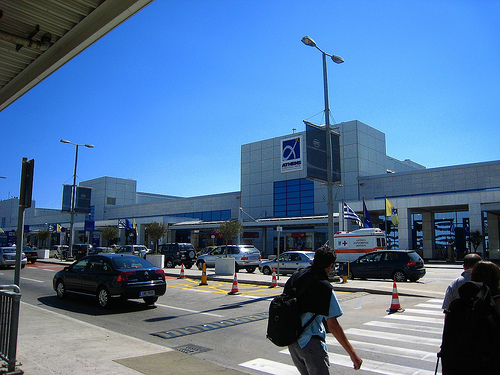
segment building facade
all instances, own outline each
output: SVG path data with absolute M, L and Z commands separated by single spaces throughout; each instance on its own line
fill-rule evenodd
M 222 242 L 214 231 L 223 220 L 237 219 L 242 222 L 244 231 L 238 241 L 255 245 L 266 256 L 288 249 L 314 249 L 328 241 L 327 218 L 327 190 L 324 183 L 308 179 L 306 133 L 299 132 L 241 145 L 241 191 L 195 197 L 182 197 L 136 192 L 137 181 L 110 177 L 103 177 L 81 182 L 79 186 L 92 187 L 91 211 L 89 215 L 76 215 L 75 238 L 101 245 L 100 230 L 105 226 L 118 226 L 120 222 L 134 222 L 138 232 L 133 238 L 128 238 L 126 230 L 121 229 L 118 243 L 123 244 L 130 241 L 151 246 L 145 226 L 153 221 L 166 223 L 169 232 L 163 242 L 191 242 L 198 248 Z M 358 229 L 357 225 L 343 219 L 342 210 L 344 201 L 362 218 L 364 201 L 374 226 L 387 231 L 388 247 L 415 249 L 426 259 L 447 258 L 451 251 L 460 256 L 468 251 L 477 250 L 492 259 L 500 259 L 500 248 L 498 216 L 500 212 L 500 161 L 428 169 L 410 160 L 398 160 L 386 154 L 385 134 L 359 121 L 351 121 L 336 124 L 334 130 L 340 133 L 340 162 L 342 182 L 333 188 L 336 211 L 334 231 Z M 31 234 L 31 242 L 36 243 L 36 232 L 42 229 L 69 227 L 69 213 L 58 210 L 32 207 L 26 211 L 25 223 Z M 8 233 L 17 227 L 17 199 L 0 200 L 0 227 Z M 386 198 L 398 210 L 399 224 L 395 227 L 385 215 Z M 51 244 L 66 243 L 67 233 L 52 233 Z M 484 240 L 475 248 L 469 240 L 477 231 Z M 94 222 L 94 231 L 90 234 L 84 227 L 85 220 Z

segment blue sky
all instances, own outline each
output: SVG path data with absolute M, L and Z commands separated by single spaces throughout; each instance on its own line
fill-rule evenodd
M 303 35 L 310 35 L 324 51 L 344 57 L 345 64 L 328 63 L 332 122 L 359 120 L 386 133 L 387 154 L 398 159 L 410 159 L 429 168 L 500 159 L 500 84 L 500 0 L 346 1 L 243 0 L 181 1 L 156 0 L 65 65 L 0 113 L 1 141 L 0 177 L 0 199 L 18 196 L 21 157 L 35 158 L 34 198 L 39 208 L 61 208 L 62 184 L 72 184 L 75 146 L 59 143 L 61 137 L 76 143 L 94 143 L 95 149 L 79 148 L 77 182 L 104 176 L 136 179 L 139 191 L 188 197 L 240 190 L 240 145 L 303 130 L 303 120 L 324 124 L 321 53 L 301 42 Z

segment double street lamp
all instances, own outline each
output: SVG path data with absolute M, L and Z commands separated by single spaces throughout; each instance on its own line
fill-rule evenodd
M 326 143 L 327 171 L 327 191 L 328 221 L 328 235 L 329 245 L 333 248 L 334 229 L 333 212 L 333 192 L 332 169 L 332 157 L 330 115 L 328 91 L 327 70 L 327 56 L 331 58 L 335 63 L 339 64 L 344 62 L 343 58 L 339 56 L 329 54 L 319 48 L 314 40 L 308 36 L 304 36 L 301 40 L 306 45 L 316 48 L 322 53 L 323 69 L 324 96 L 325 112 Z
M 71 193 L 71 200 L 70 211 L 71 215 L 70 220 L 70 229 L 69 250 L 68 255 L 72 257 L 73 234 L 73 230 L 75 210 L 76 190 L 76 174 L 77 168 L 78 150 L 79 146 L 90 148 L 94 148 L 94 145 L 88 144 L 77 144 L 61 138 L 60 142 L 62 143 L 71 144 L 75 146 L 75 155 L 74 168 L 73 181 Z

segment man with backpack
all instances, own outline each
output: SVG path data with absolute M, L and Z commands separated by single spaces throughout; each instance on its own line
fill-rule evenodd
M 324 319 L 329 330 L 349 355 L 353 363 L 355 369 L 360 369 L 363 360 L 357 355 L 347 338 L 337 319 L 343 313 L 329 280 L 328 276 L 334 266 L 336 259 L 336 253 L 328 247 L 324 246 L 316 250 L 313 265 L 294 274 L 287 282 L 284 289 L 284 294 L 299 294 L 297 298 L 301 323 L 305 327 L 297 340 L 288 346 L 292 359 L 301 375 L 328 375 L 330 365 L 327 348 L 325 341 L 326 334 L 323 324 Z

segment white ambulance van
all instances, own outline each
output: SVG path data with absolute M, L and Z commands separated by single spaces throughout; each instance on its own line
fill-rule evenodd
M 349 232 L 337 232 L 334 236 L 334 248 L 337 254 L 337 262 L 349 262 L 355 260 L 362 255 L 377 250 L 386 249 L 385 236 L 384 232 L 377 228 L 363 228 Z

